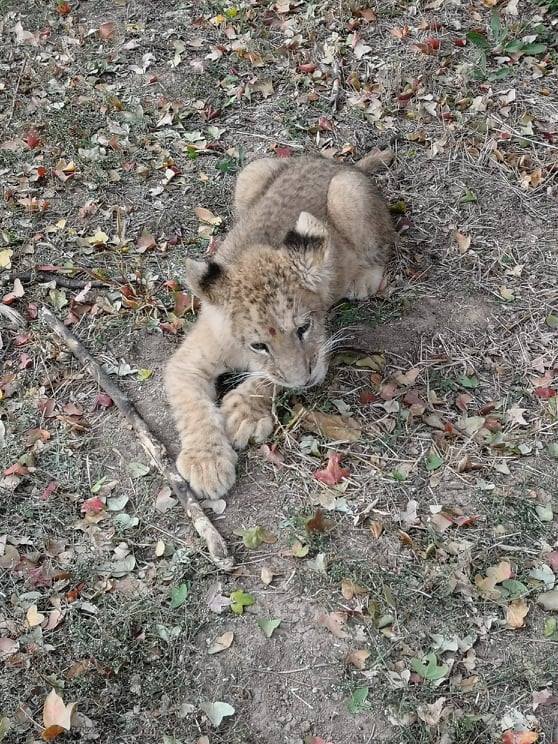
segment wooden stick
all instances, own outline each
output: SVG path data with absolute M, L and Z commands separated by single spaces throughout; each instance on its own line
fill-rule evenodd
M 133 405 L 120 388 L 104 373 L 99 365 L 78 339 L 47 307 L 43 306 L 40 312 L 41 318 L 62 340 L 75 357 L 79 360 L 104 391 L 108 394 L 135 432 L 142 447 L 161 474 L 168 482 L 177 498 L 179 499 L 199 536 L 205 541 L 211 559 L 221 570 L 230 571 L 234 565 L 234 560 L 229 554 L 226 543 L 204 512 L 190 486 L 179 474 L 171 462 L 164 446 L 152 433 Z

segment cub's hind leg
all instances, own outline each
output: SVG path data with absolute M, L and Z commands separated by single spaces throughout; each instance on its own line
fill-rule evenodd
M 384 270 L 396 236 L 389 211 L 382 197 L 367 177 L 354 169 L 347 168 L 335 175 L 331 181 L 328 192 L 328 215 L 335 227 L 348 242 L 351 248 L 346 257 L 347 281 L 345 296 L 352 299 L 363 299 L 377 293 L 382 286 Z
M 270 184 L 285 167 L 285 162 L 280 159 L 264 158 L 252 162 L 245 166 L 238 176 L 236 181 L 234 197 L 234 206 L 235 214 L 237 218 L 250 208 L 267 189 Z

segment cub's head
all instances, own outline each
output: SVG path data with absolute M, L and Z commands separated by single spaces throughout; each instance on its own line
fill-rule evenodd
M 257 244 L 247 247 L 231 265 L 221 265 L 218 261 L 202 262 L 187 260 L 186 275 L 189 286 L 223 321 L 223 327 L 230 329 L 233 352 L 237 358 L 235 363 L 283 387 L 303 387 L 320 383 L 326 375 L 328 346 L 325 321 L 331 295 L 332 267 L 326 226 L 308 213 L 302 212 L 295 227 L 279 247 Z

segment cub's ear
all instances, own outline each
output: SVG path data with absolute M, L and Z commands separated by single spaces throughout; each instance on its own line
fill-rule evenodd
M 312 291 L 322 294 L 327 294 L 332 273 L 331 258 L 327 228 L 325 224 L 307 212 L 301 212 L 294 229 L 289 231 L 285 238 L 285 246 L 289 251 L 294 267 L 298 274 L 303 285 Z
M 186 259 L 185 266 L 185 278 L 189 288 L 195 295 L 212 303 L 217 304 L 225 298 L 226 273 L 223 267 L 215 261 L 204 262 L 191 259 Z

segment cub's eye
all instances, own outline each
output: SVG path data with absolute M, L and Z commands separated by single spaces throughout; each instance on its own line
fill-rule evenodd
M 309 329 L 311 324 L 310 320 L 303 325 L 297 328 L 297 335 L 301 341 L 303 337 Z
M 265 343 L 257 342 L 258 343 L 254 343 L 250 344 L 250 349 L 257 353 L 269 353 L 269 349 L 267 345 Z

